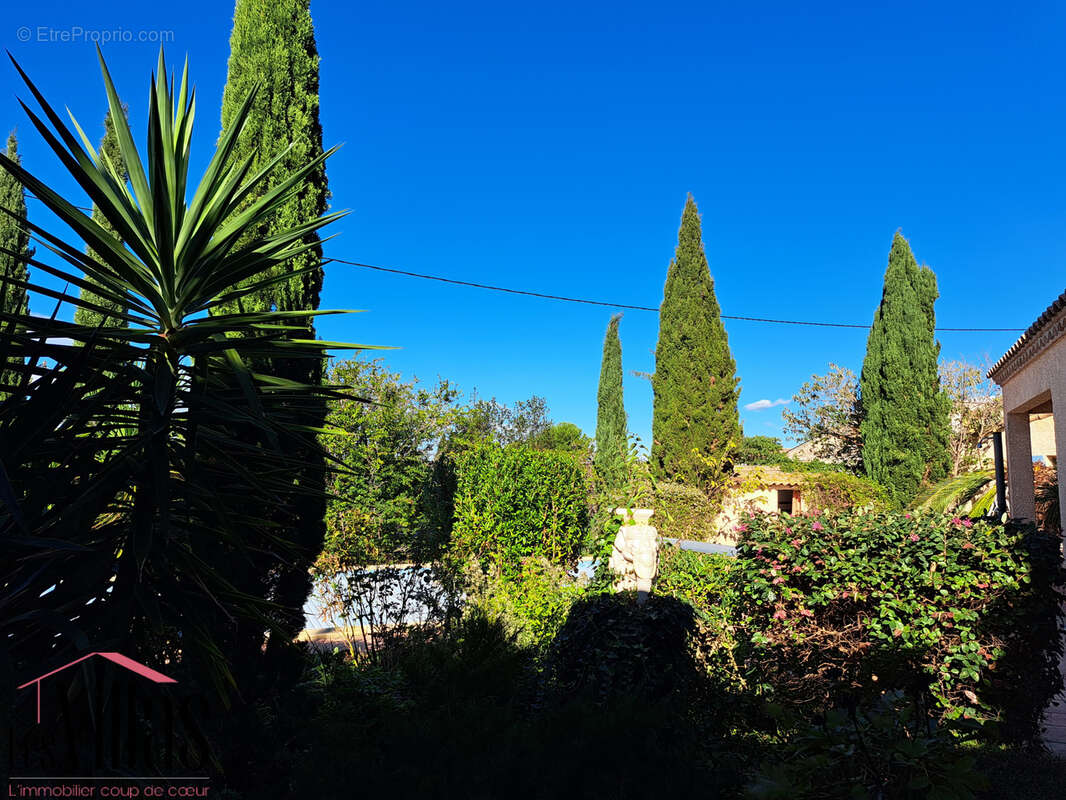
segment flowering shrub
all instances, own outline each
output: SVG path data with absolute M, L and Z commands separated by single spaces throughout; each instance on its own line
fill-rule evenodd
M 1063 684 L 1057 668 L 1061 614 L 1056 586 L 1062 574 L 1056 540 L 1025 527 L 995 525 L 945 515 L 841 512 L 809 517 L 753 515 L 745 524 L 733 577 L 737 591 L 738 656 L 750 681 L 784 701 L 817 709 L 875 702 L 885 691 L 899 690 L 924 705 L 931 717 L 953 722 L 956 728 L 976 727 L 980 722 L 999 721 L 1007 738 L 1029 740 L 1037 737 L 1039 714 Z

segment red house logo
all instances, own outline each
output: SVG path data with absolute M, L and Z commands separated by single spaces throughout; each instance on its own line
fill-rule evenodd
M 44 680 L 77 664 L 95 656 L 99 656 L 157 684 L 176 684 L 177 681 L 147 666 L 116 652 L 92 652 L 17 687 L 19 691 L 35 684 L 37 697 L 37 724 L 40 724 L 41 685 Z

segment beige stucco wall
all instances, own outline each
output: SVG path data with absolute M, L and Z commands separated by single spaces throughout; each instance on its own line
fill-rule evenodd
M 1033 456 L 1057 456 L 1055 437 L 1055 430 L 1054 417 L 1049 414 L 1040 414 L 1031 416 L 1030 425 L 1031 449 Z M 1066 408 L 1059 412 L 1066 420 Z
M 1066 450 L 1066 335 L 1063 335 L 1066 312 L 1064 307 L 1034 337 L 1037 342 L 1041 336 L 1058 336 L 1034 353 L 1021 369 L 1005 378 L 994 373 L 997 383 L 1001 380 L 1006 428 L 1006 440 L 1008 471 L 1008 503 L 1013 517 L 1035 519 L 1032 480 L 1032 456 L 1051 455 L 1040 450 Z M 1051 416 L 1034 424 L 1029 413 L 1046 411 L 1050 400 L 1052 413 L 1058 411 L 1061 425 L 1055 426 Z M 1066 506 L 1066 481 L 1059 481 L 1060 505 Z
M 730 497 L 715 521 L 715 527 L 719 535 L 716 540 L 720 543 L 735 544 L 737 539 L 736 526 L 744 521 L 750 511 L 759 511 L 773 513 L 778 511 L 778 488 L 758 490 Z M 800 513 L 803 509 L 803 501 L 800 486 L 788 487 L 793 493 L 793 513 Z

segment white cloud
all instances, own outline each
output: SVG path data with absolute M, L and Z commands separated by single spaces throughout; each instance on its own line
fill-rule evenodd
M 787 405 L 790 401 L 780 398 L 772 402 L 770 399 L 761 399 L 744 406 L 745 410 L 752 411 L 761 411 L 778 406 Z

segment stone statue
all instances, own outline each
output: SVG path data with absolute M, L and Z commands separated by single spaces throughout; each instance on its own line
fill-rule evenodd
M 656 529 L 648 523 L 654 512 L 649 509 L 634 509 L 616 508 L 615 514 L 622 517 L 623 523 L 617 534 L 608 566 L 618 577 L 615 584 L 615 591 L 637 590 L 637 603 L 643 605 L 646 601 L 657 571 L 658 561 L 659 539 Z

